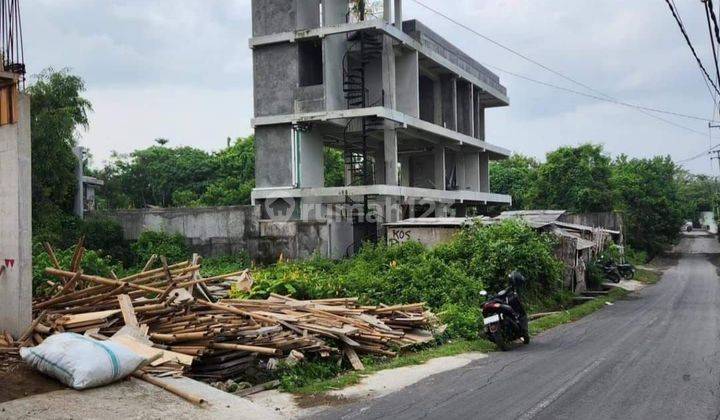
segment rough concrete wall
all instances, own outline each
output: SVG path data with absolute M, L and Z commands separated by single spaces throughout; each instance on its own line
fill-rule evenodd
M 327 35 L 323 40 L 323 54 L 324 76 L 325 98 L 327 110 L 334 110 L 345 109 L 347 104 L 343 94 L 343 75 L 342 64 L 343 56 L 347 48 L 347 43 L 346 34 Z
M 30 132 L 30 97 L 20 94 L 18 108 L 19 112 L 18 123 L 0 127 L 0 268 L 4 268 L 4 272 L 0 276 L 0 330 L 8 330 L 16 339 L 31 321 L 32 280 L 31 231 L 31 155 Z
M 320 26 L 320 0 L 296 0 L 297 4 L 297 29 L 302 29 L 315 28 Z
M 256 206 L 230 206 L 224 207 L 157 209 L 122 210 L 105 213 L 108 217 L 113 218 L 121 224 L 126 239 L 136 240 L 142 232 L 150 230 L 182 234 L 186 239 L 188 244 L 193 251 L 209 257 L 236 254 L 245 251 L 255 260 L 261 262 L 275 262 L 281 253 L 285 258 L 293 259 L 306 258 L 316 254 L 328 257 L 341 257 L 330 253 L 333 249 L 331 231 L 340 232 L 342 228 L 324 220 L 308 221 L 283 221 L 261 220 L 260 208 Z M 340 244 L 347 240 L 341 236 L 336 241 Z
M 324 152 L 322 135 L 316 130 L 308 132 L 299 132 L 300 161 L 300 179 L 299 181 L 300 187 L 323 187 L 325 182 L 324 177 Z
M 296 30 L 297 21 L 296 0 L 252 0 L 252 28 L 253 36 L 260 36 L 283 32 L 292 31 Z
M 298 60 L 298 46 L 293 43 L 285 43 L 253 48 L 253 66 L 255 117 L 262 116 L 292 114 L 294 109 L 295 90 L 299 85 Z
M 294 113 L 320 112 L 325 110 L 325 87 L 322 85 L 306 86 L 296 88 L 295 92 Z
M 416 241 L 428 247 L 432 247 L 442 243 L 448 242 L 461 229 L 456 227 L 413 227 L 406 226 L 402 227 L 389 227 L 387 230 L 387 244 L 397 244 L 412 241 Z
M 415 51 L 406 51 L 396 56 L 395 60 L 396 94 L 397 109 L 406 114 L 417 118 L 420 117 L 419 92 L 419 72 L 418 53 Z
M 456 79 L 452 76 L 448 76 L 442 75 L 441 80 L 442 108 L 442 125 L 447 128 L 455 131 L 457 127 L 457 92 Z
M 457 108 L 456 106 L 457 114 L 457 131 L 464 134 L 472 136 L 472 108 L 471 99 L 472 95 L 471 90 L 471 85 L 467 82 L 459 80 L 457 82 Z
M 559 219 L 560 221 L 568 223 L 583 225 L 594 227 L 601 227 L 606 229 L 619 231 L 624 233 L 624 224 L 622 214 L 618 212 L 597 212 L 593 213 L 564 213 Z
M 292 148 L 291 127 L 288 123 L 287 125 L 261 126 L 255 128 L 255 147 L 256 163 L 255 167 L 256 187 L 261 188 L 273 187 L 292 186 Z

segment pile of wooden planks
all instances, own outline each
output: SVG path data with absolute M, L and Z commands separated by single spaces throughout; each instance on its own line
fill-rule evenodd
M 54 267 L 47 267 L 46 273 L 56 278 L 54 296 L 34 302 L 34 320 L 24 335 L 7 346 L 27 346 L 39 344 L 49 335 L 60 332 L 75 332 L 96 338 L 113 340 L 152 360 L 143 372 L 162 376 L 183 374 L 208 381 L 217 381 L 239 378 L 248 370 L 270 365 L 269 360 L 282 360 L 292 353 L 294 357 L 325 357 L 342 354 L 357 369 L 363 369 L 358 353 L 394 357 L 401 348 L 433 340 L 431 326 L 435 323 L 433 315 L 420 303 L 390 306 L 362 306 L 355 297 L 304 301 L 274 294 L 265 300 L 227 299 L 228 285 L 234 282 L 236 287 L 249 288 L 253 278 L 248 270 L 203 279 L 199 274 L 201 259 L 196 255 L 192 260 L 169 265 L 164 257 L 152 257 L 141 272 L 121 278 L 86 275 L 80 266 L 83 250 L 80 242 L 70 268 L 66 271 L 60 267 L 50 246 L 45 246 Z M 151 269 L 156 262 L 161 267 Z

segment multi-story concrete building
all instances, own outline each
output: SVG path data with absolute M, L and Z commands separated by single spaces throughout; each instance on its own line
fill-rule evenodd
M 466 207 L 510 202 L 510 196 L 490 193 L 488 171 L 489 160 L 506 158 L 510 151 L 485 141 L 485 109 L 509 105 L 506 90 L 496 75 L 417 20 L 402 21 L 402 0 L 357 1 L 339 0 L 252 0 L 253 35 L 249 45 L 253 49 L 256 167 L 256 187 L 251 195 L 256 204 L 286 202 L 293 206 L 297 217 L 308 204 L 351 203 L 375 204 L 384 221 L 395 221 L 403 216 L 390 207 L 403 208 L 419 204 L 436 209 L 433 215 L 463 214 Z M 327 186 L 324 177 L 324 150 L 328 147 L 341 150 L 345 161 L 345 177 L 343 186 Z

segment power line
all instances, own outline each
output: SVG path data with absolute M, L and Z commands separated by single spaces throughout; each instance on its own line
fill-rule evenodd
M 720 91 L 715 83 L 712 79 L 698 56 L 681 20 L 678 15 L 670 0 L 665 0 L 682 34 L 694 57 L 698 65 L 701 69 L 707 79 L 717 93 L 720 93 Z
M 546 70 L 562 78 L 595 93 L 601 96 L 594 95 L 568 88 L 559 86 L 549 83 L 540 81 L 505 70 L 501 69 L 496 66 L 489 66 L 509 74 L 537 83 L 553 88 L 563 90 L 567 92 L 628 107 L 633 108 L 647 115 L 675 126 L 683 128 L 704 135 L 706 134 L 668 121 L 654 115 L 648 114 L 644 111 L 656 112 L 680 117 L 709 122 L 716 122 L 718 121 L 691 115 L 644 106 L 629 103 L 602 92 L 586 84 L 574 79 L 539 62 L 477 31 L 441 12 L 429 6 L 418 0 L 411 0 L 415 3 L 431 12 L 436 14 L 481 38 L 521 58 Z
M 604 98 L 594 95 L 539 80 L 501 68 L 495 65 L 484 64 L 487 66 L 499 71 L 518 78 L 538 84 L 600 101 L 611 103 L 642 111 L 650 111 L 697 120 L 710 123 L 717 123 L 717 121 L 711 119 L 661 110 L 655 108 L 645 107 L 617 100 Z M 675 126 L 701 135 L 705 138 L 706 134 L 697 130 L 681 125 L 652 114 L 645 114 L 651 117 L 659 119 L 667 123 Z
M 717 21 L 715 17 L 715 14 L 712 8 L 712 0 L 708 0 L 703 2 L 705 6 L 705 11 L 712 51 L 713 55 L 713 59 L 716 71 L 716 80 L 720 85 L 720 68 L 718 64 L 717 52 L 715 45 L 715 39 L 717 39 L 719 45 L 720 43 L 720 31 L 717 25 Z M 715 36 L 713 36 L 713 32 L 712 27 L 714 26 L 715 32 Z

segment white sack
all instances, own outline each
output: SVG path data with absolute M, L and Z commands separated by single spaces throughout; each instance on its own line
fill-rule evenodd
M 83 389 L 108 384 L 123 378 L 135 371 L 145 360 L 145 359 L 121 345 L 108 341 L 100 341 L 74 333 L 63 333 L 50 336 L 41 344 L 35 347 L 20 348 L 20 354 L 23 360 L 34 368 L 47 375 L 55 378 L 74 389 Z

